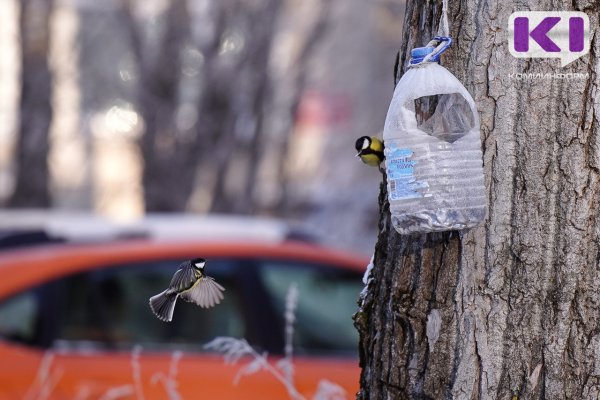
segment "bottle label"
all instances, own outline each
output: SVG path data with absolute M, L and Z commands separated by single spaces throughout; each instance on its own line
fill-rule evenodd
M 390 150 L 386 157 L 386 162 L 389 185 L 389 200 L 399 200 L 424 197 L 416 190 L 428 187 L 427 182 L 417 181 L 414 176 L 414 169 L 417 162 L 410 159 L 414 153 L 411 149 L 402 149 L 392 145 Z

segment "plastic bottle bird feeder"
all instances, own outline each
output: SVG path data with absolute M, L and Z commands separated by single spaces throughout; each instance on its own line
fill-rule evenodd
M 483 170 L 479 119 L 473 98 L 454 75 L 438 64 L 440 54 L 450 46 L 450 37 L 437 37 L 426 47 L 412 49 L 411 67 L 403 76 L 396 86 L 386 119 L 384 129 L 385 153 L 388 184 L 388 195 L 394 228 L 402 234 L 463 229 L 479 225 L 486 218 L 487 206 Z

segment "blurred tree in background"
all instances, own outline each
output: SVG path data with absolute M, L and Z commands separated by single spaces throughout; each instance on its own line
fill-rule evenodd
M 19 132 L 18 139 L 15 147 L 16 169 L 15 189 L 9 201 L 10 206 L 17 207 L 50 207 L 49 178 L 49 172 L 46 160 L 49 148 L 49 129 L 52 117 L 51 94 L 51 74 L 49 69 L 48 60 L 50 36 L 50 17 L 53 7 L 54 0 L 22 0 L 21 5 L 21 10 L 19 22 L 20 32 L 21 64 L 21 82 Z
M 264 149 L 268 129 L 266 120 L 271 110 L 274 83 L 269 72 L 269 63 L 280 17 L 285 4 L 278 0 L 266 0 L 261 2 L 231 1 L 214 2 L 195 16 L 191 16 L 185 0 L 178 0 L 170 3 L 165 13 L 164 32 L 152 49 L 145 46 L 143 24 L 136 20 L 132 1 L 124 8 L 125 24 L 129 29 L 139 77 L 137 102 L 145 125 L 145 132 L 140 141 L 144 163 L 143 183 L 146 211 L 177 211 L 185 209 L 194 189 L 198 170 L 205 175 L 210 175 L 212 198 L 210 210 L 220 212 L 250 213 L 258 211 L 253 191 L 259 179 L 258 168 L 261 158 L 266 156 Z M 308 49 L 318 41 L 326 16 L 322 9 L 303 43 L 293 69 L 305 71 L 303 64 L 308 58 Z M 299 100 L 301 84 L 292 85 L 286 111 L 282 115 L 294 114 Z M 237 166 L 238 179 L 244 183 L 231 190 L 226 190 L 227 176 L 233 165 Z M 287 117 L 288 124 L 280 125 L 276 136 L 285 137 L 291 129 L 292 118 Z M 208 27 L 206 32 L 194 36 L 190 25 L 194 21 Z M 183 68 L 194 70 L 196 78 L 172 73 Z M 196 86 L 196 92 L 186 94 L 190 85 Z M 279 157 L 278 170 L 282 170 L 284 157 Z M 298 80 L 302 80 L 302 74 L 289 71 Z M 275 151 L 283 154 L 286 149 L 282 146 Z
M 195 162 L 198 158 L 200 138 L 192 132 L 194 126 L 188 126 L 184 129 L 178 129 L 176 115 L 180 99 L 180 87 L 183 52 L 182 47 L 191 45 L 190 18 L 185 0 L 173 0 L 167 7 L 162 37 L 158 38 L 152 49 L 146 46 L 143 24 L 135 20 L 132 1 L 123 5 L 123 24 L 128 30 L 130 42 L 138 74 L 136 105 L 144 122 L 145 130 L 140 139 L 140 145 L 144 164 L 143 173 L 144 203 L 148 211 L 174 211 L 184 209 L 192 189 L 195 172 Z
M 109 1 L 11 0 L 0 4 L 0 43 L 0 86 L 0 119 L 8 122 L 0 127 L 0 204 L 18 207 L 47 207 L 96 211 L 112 218 L 133 219 L 147 212 L 205 212 L 256 214 L 305 220 L 360 244 L 363 249 L 372 250 L 372 241 L 376 218 L 376 188 L 381 176 L 353 159 L 353 142 L 359 136 L 380 131 L 391 92 L 389 85 L 393 49 L 397 47 L 403 10 L 402 0 L 382 0 L 371 3 L 336 0 L 172 0 L 113 0 Z M 13 86 L 19 77 L 22 87 L 19 104 Z M 10 122 L 20 114 L 20 124 Z M 13 56 L 21 52 L 22 61 Z

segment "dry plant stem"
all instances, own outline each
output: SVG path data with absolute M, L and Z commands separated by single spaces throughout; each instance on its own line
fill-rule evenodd
M 132 351 L 132 357 L 131 361 L 132 369 L 132 374 L 134 383 L 136 399 L 139 400 L 143 400 L 145 399 L 143 391 L 141 376 L 141 367 L 139 359 L 140 354 L 142 350 L 142 346 L 136 345 Z
M 112 400 L 134 396 L 135 392 L 133 385 L 129 384 L 110 388 L 100 397 L 100 400 Z
M 46 380 L 53 361 L 54 356 L 52 352 L 46 352 L 40 363 L 36 376 L 30 387 L 24 397 L 25 400 L 33 400 L 35 397 L 35 386 L 41 386 L 45 380 Z
M 251 375 L 263 369 L 270 373 L 283 384 L 292 400 L 307 400 L 304 396 L 297 391 L 294 384 L 293 346 L 294 324 L 296 319 L 295 315 L 299 294 L 296 283 L 292 283 L 288 288 L 284 315 L 285 321 L 285 339 L 284 358 L 277 362 L 276 367 L 269 363 L 267 359 L 267 353 L 259 354 L 251 347 L 245 339 L 237 339 L 229 337 L 217 337 L 203 347 L 223 354 L 224 359 L 226 364 L 236 364 L 242 357 L 249 356 L 252 360 L 240 369 L 234 379 L 234 384 L 237 384 L 243 375 Z M 345 398 L 345 390 L 338 385 L 322 378 L 313 399 L 317 400 L 333 400 Z
M 49 398 L 54 388 L 62 376 L 62 370 L 57 370 L 53 374 L 51 370 L 54 359 L 54 353 L 49 351 L 44 354 L 34 381 L 23 398 L 27 400 L 39 400 Z M 39 387 L 36 392 L 36 386 L 40 386 Z
M 248 345 L 250 354 L 256 360 L 260 360 L 262 368 L 269 372 L 278 380 L 285 386 L 290 396 L 294 400 L 306 400 L 306 398 L 299 393 L 290 381 L 288 381 L 284 375 L 283 375 L 267 361 L 266 355 L 262 355 L 257 353 L 254 349 L 249 346 Z M 238 378 L 236 375 L 236 381 Z
M 288 289 L 286 299 L 286 307 L 284 315 L 286 324 L 285 327 L 285 346 L 284 351 L 285 355 L 284 362 L 280 364 L 284 371 L 287 379 L 291 386 L 294 386 L 293 354 L 293 341 L 294 333 L 295 313 L 299 294 L 296 283 L 291 283 Z
M 169 400 L 178 400 L 183 399 L 177 389 L 177 380 L 176 380 L 178 369 L 178 364 L 183 355 L 182 351 L 176 351 L 172 353 L 168 376 L 161 372 L 156 373 L 152 376 L 151 381 L 152 384 L 156 384 L 159 380 L 163 384 Z

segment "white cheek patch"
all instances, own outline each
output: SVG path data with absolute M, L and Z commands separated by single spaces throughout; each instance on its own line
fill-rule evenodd
M 368 139 L 366 139 L 363 141 L 362 150 L 364 150 L 368 148 L 370 144 Z
M 205 263 L 196 263 L 195 266 L 200 269 L 204 268 Z

